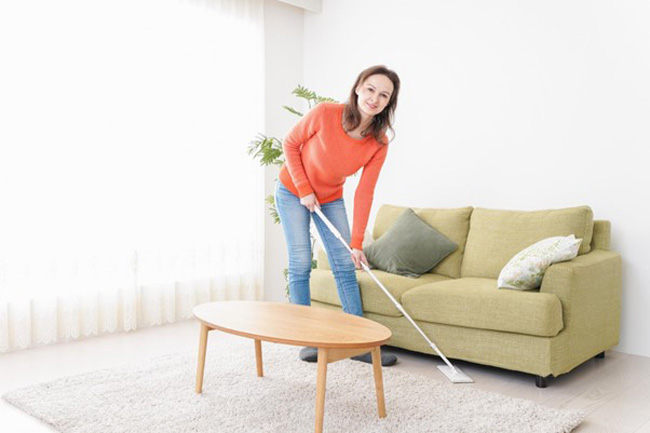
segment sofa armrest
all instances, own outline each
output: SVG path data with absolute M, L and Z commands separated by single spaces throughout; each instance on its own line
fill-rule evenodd
M 592 252 L 577 257 L 572 260 L 555 264 L 548 268 L 544 276 L 540 291 L 555 294 L 560 300 L 562 304 L 565 329 L 575 327 L 585 329 L 589 329 L 593 332 L 604 331 L 617 343 L 620 325 L 622 275 L 621 270 L 622 262 L 620 254 L 612 251 L 600 250 L 593 250 Z

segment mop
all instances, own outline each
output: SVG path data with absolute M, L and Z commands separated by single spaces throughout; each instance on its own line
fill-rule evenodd
M 396 307 L 408 320 L 417 330 L 427 342 L 434 351 L 442 358 L 446 365 L 440 365 L 436 367 L 453 383 L 473 383 L 474 381 L 467 375 L 453 365 L 438 348 L 427 336 L 415 322 L 400 304 L 374 275 L 366 264 L 361 262 L 362 269 L 368 273 L 371 277 L 383 291 Z M 315 211 L 321 219 L 327 226 L 334 236 L 340 240 L 351 254 L 352 250 L 348 244 L 336 228 L 321 211 L 319 207 L 315 206 Z

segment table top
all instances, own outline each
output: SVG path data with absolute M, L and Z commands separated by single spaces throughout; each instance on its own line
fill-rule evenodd
M 233 334 L 260 340 L 293 345 L 329 348 L 372 348 L 386 342 L 392 335 L 390 330 L 383 325 L 365 318 L 338 311 L 285 303 L 254 301 L 223 301 L 198 305 L 193 310 L 193 314 L 203 323 L 209 327 Z

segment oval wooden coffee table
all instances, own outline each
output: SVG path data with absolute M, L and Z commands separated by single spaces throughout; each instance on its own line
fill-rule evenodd
M 196 384 L 196 392 L 201 394 L 203 380 L 208 332 L 214 329 L 253 339 L 255 344 L 257 375 L 262 378 L 263 372 L 261 341 L 265 341 L 300 346 L 318 347 L 317 384 L 315 419 L 315 432 L 321 433 L 323 429 L 324 408 L 327 368 L 327 364 L 371 351 L 379 417 L 386 416 L 381 366 L 380 345 L 386 342 L 391 336 L 391 331 L 386 327 L 371 320 L 341 312 L 286 303 L 247 301 L 225 301 L 204 304 L 194 307 L 193 313 L 201 323 L 199 354 Z

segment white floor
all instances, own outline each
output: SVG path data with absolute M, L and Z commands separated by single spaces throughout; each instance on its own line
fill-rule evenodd
M 474 379 L 475 383 L 461 385 L 527 399 L 552 407 L 580 408 L 588 412 L 587 420 L 573 432 L 579 433 L 604 432 L 629 433 L 650 433 L 650 358 L 609 351 L 603 360 L 592 360 L 577 368 L 572 373 L 549 380 L 549 388 L 536 389 L 533 376 L 461 362 L 456 364 Z M 0 355 L 0 394 L 12 389 L 68 375 L 72 375 L 126 363 L 136 363 L 141 360 L 179 351 L 194 350 L 198 347 L 198 323 L 193 320 L 170 325 L 145 329 L 135 332 L 117 334 Z M 0 431 L 10 433 L 37 433 L 55 431 L 0 399 Z M 413 373 L 445 379 L 435 367 L 439 362 L 437 358 L 393 348 L 386 348 L 399 356 L 399 363 L 392 368 L 404 369 Z M 209 345 L 218 345 L 220 339 L 236 337 L 214 331 L 210 335 Z

